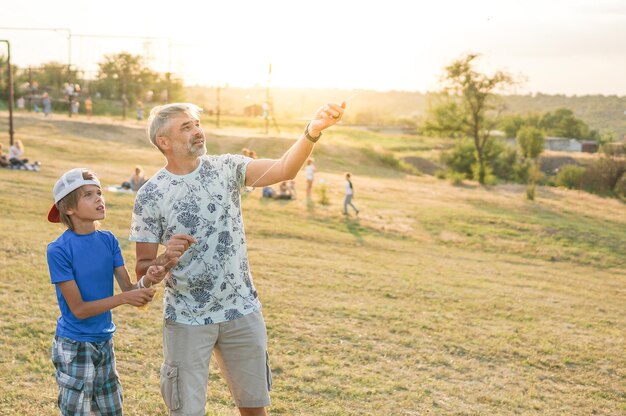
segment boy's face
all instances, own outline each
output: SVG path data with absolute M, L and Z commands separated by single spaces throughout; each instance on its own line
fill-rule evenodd
M 66 213 L 72 220 L 75 225 L 77 221 L 86 222 L 100 220 L 104 219 L 106 214 L 105 203 L 100 187 L 93 185 L 85 185 L 78 189 L 79 196 L 76 208 L 68 209 Z

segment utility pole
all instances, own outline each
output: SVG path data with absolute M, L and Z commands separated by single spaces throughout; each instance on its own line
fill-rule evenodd
M 219 128 L 220 126 L 220 114 L 221 110 L 220 101 L 220 96 L 221 86 L 218 85 L 217 90 L 217 98 L 216 117 L 216 128 Z
M 0 40 L 0 42 L 3 42 L 7 44 L 7 49 L 8 81 L 8 98 L 9 120 L 9 127 L 10 145 L 12 146 L 14 143 L 13 113 L 13 97 L 14 93 L 13 88 L 13 81 L 12 74 L 11 57 L 10 42 L 7 40 Z

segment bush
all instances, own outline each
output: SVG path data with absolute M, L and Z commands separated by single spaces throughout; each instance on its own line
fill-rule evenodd
M 319 198 L 319 203 L 323 205 L 330 205 L 330 201 L 329 196 L 328 187 L 325 181 L 320 180 L 318 185 L 316 188 Z
M 485 147 L 484 152 L 485 163 L 487 171 L 486 184 L 488 180 L 494 183 L 496 178 L 507 180 L 515 180 L 515 174 L 514 168 L 517 158 L 515 149 L 507 145 L 498 139 L 491 139 Z M 469 139 L 462 139 L 457 141 L 452 149 L 442 154 L 441 161 L 452 170 L 459 173 L 463 173 L 467 179 L 475 178 L 477 159 L 474 143 Z
M 586 170 L 586 168 L 575 165 L 570 164 L 568 165 L 564 165 L 559 171 L 556 177 L 556 185 L 570 189 L 581 189 L 581 182 Z
M 447 180 L 448 179 L 452 185 L 457 186 L 462 184 L 464 179 L 466 179 L 465 174 L 458 172 L 456 172 L 451 170 L 446 173 Z

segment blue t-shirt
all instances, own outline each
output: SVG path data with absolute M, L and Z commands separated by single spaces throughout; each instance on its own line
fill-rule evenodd
M 83 301 L 93 301 L 113 296 L 114 292 L 113 280 L 114 274 L 114 269 L 124 265 L 119 244 L 115 236 L 109 231 L 96 231 L 90 234 L 80 235 L 68 229 L 54 241 L 49 244 L 47 250 L 47 259 L 52 283 L 55 284 L 71 280 L 75 280 L 81 294 Z M 112 314 L 110 310 L 95 316 L 84 319 L 78 319 L 71 311 L 57 284 L 56 292 L 61 315 L 57 321 L 56 335 L 78 341 L 97 342 L 111 339 L 116 328 L 112 321 Z

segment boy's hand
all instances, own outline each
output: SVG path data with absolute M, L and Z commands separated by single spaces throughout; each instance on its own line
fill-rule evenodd
M 134 306 L 142 306 L 153 300 L 153 297 L 156 292 L 154 288 L 147 288 L 143 289 L 131 290 L 123 293 L 125 303 Z
M 144 286 L 149 287 L 155 285 L 161 282 L 166 276 L 169 270 L 178 262 L 178 258 L 174 258 L 163 266 L 153 265 L 149 267 L 145 275 L 144 280 Z

